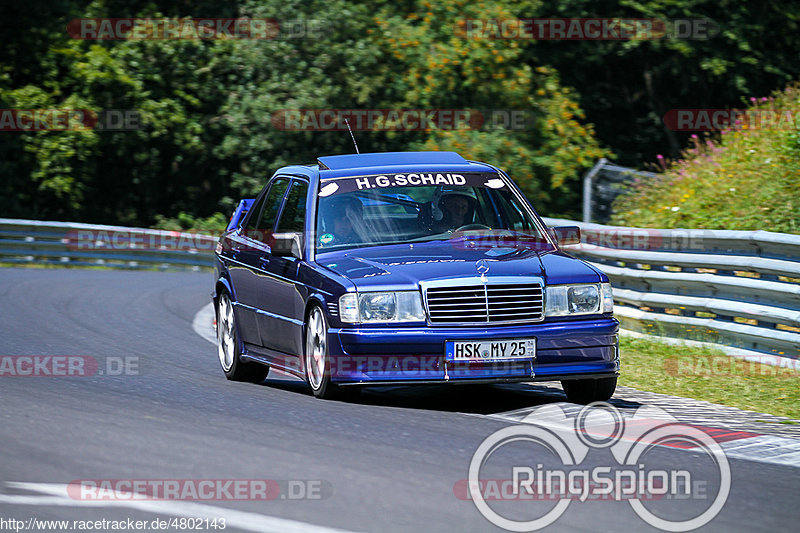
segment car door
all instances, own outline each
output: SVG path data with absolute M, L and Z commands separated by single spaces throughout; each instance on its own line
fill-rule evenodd
M 266 295 L 273 291 L 273 278 L 264 274 L 263 266 L 269 253 L 268 239 L 272 232 L 286 192 L 291 180 L 286 177 L 276 177 L 270 183 L 254 205 L 241 231 L 231 237 L 232 243 L 231 257 L 229 270 L 236 294 L 236 317 L 240 326 L 240 333 L 244 342 L 251 345 L 263 346 L 260 330 L 261 326 L 262 303 Z
M 305 299 L 302 291 L 303 287 L 298 285 L 297 280 L 300 259 L 289 256 L 279 256 L 268 253 L 262 263 L 263 272 L 270 278 L 270 293 L 261 293 L 259 306 L 264 312 L 259 315 L 259 327 L 262 345 L 272 350 L 292 356 L 300 356 L 297 339 L 302 338 L 302 331 L 304 320 Z M 297 232 L 305 235 L 305 218 L 308 189 L 308 181 L 297 178 L 292 181 L 275 227 L 275 233 Z

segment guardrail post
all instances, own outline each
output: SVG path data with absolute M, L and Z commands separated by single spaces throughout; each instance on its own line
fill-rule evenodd
M 606 158 L 602 158 L 583 176 L 583 222 L 591 222 L 591 211 L 592 189 L 592 181 L 594 177 L 607 162 Z

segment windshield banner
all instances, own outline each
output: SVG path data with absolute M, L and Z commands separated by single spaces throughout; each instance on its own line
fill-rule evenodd
M 387 174 L 353 177 L 331 178 L 321 180 L 320 197 L 325 197 L 338 194 L 364 190 L 398 187 L 439 186 L 450 186 L 459 187 L 464 186 L 497 189 L 506 187 L 505 182 L 495 173 L 465 173 L 443 172 L 428 172 L 426 173 L 409 173 Z

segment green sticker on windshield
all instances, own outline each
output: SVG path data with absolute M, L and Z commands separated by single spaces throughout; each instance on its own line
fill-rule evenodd
M 320 240 L 320 244 L 327 244 L 331 243 L 334 239 L 333 235 L 329 233 L 326 233 L 321 236 L 319 240 Z

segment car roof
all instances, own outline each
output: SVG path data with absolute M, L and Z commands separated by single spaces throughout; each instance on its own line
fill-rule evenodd
M 390 173 L 446 172 L 496 172 L 495 166 L 467 160 L 456 152 L 442 151 L 421 151 L 419 152 L 385 152 L 324 156 L 318 157 L 318 165 L 297 165 L 280 168 L 276 174 L 288 174 L 308 176 L 318 175 L 320 179 L 340 177 L 371 175 Z
M 468 162 L 456 152 L 440 151 L 428 151 L 426 152 L 394 152 L 351 154 L 319 157 L 318 162 L 321 170 L 340 170 L 370 167 L 427 164 L 464 164 Z

